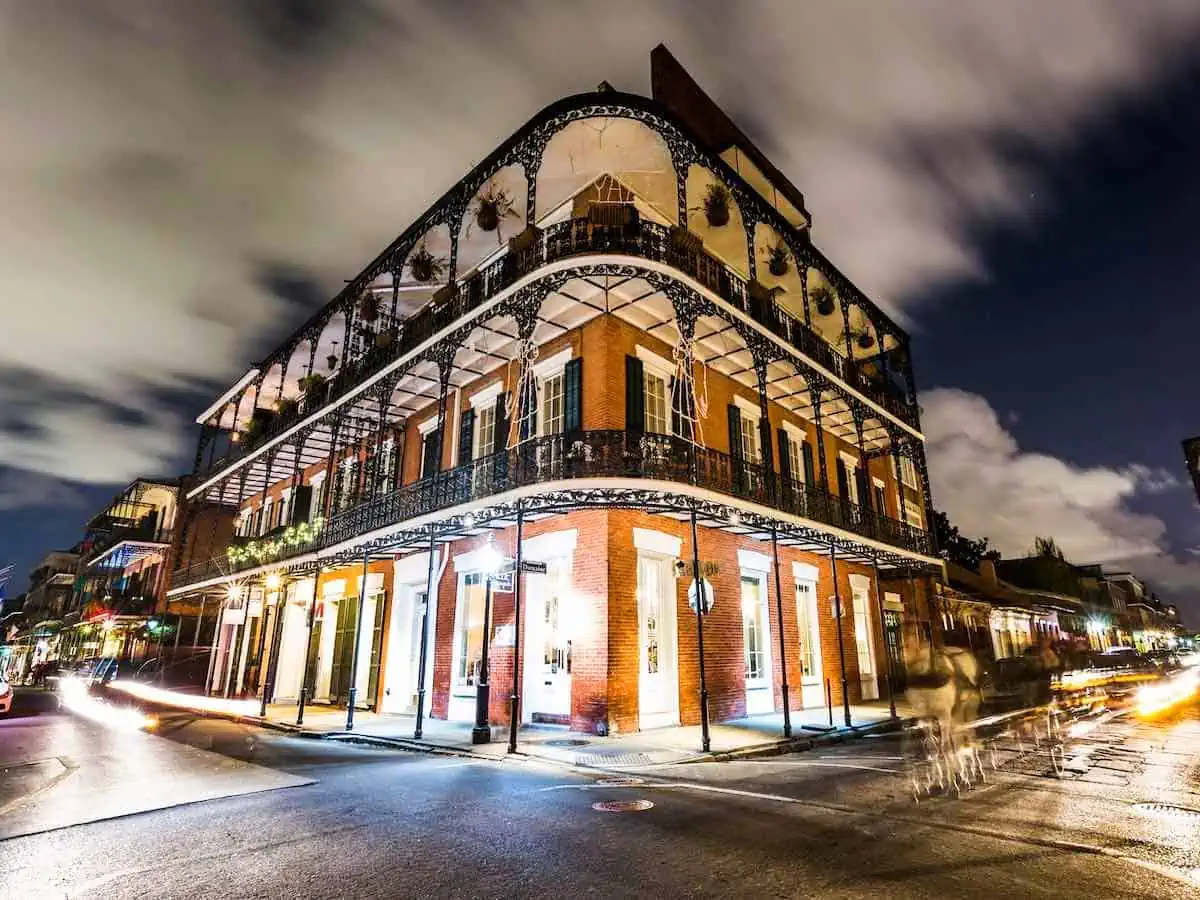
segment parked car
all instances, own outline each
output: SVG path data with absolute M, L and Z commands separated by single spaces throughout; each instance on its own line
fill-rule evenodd
M 11 685 L 0 675 L 0 715 L 6 715 L 11 709 L 13 698 L 13 691 Z

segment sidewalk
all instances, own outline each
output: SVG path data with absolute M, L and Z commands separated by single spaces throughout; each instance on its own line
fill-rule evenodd
M 821 708 L 791 712 L 793 738 L 783 739 L 783 713 L 772 713 L 710 725 L 710 752 L 702 752 L 700 725 L 678 726 L 604 737 L 569 730 L 561 726 L 525 725 L 518 733 L 518 754 L 570 765 L 605 769 L 774 755 L 894 729 L 899 723 L 891 718 L 885 703 L 851 706 L 852 727 L 844 727 L 841 708 L 835 709 L 835 727 L 830 729 L 827 709 Z M 295 726 L 297 709 L 294 704 L 268 706 L 267 717 L 206 713 L 309 737 L 381 744 L 422 751 L 496 758 L 506 758 L 509 734 L 507 726 L 492 726 L 492 743 L 472 745 L 470 723 L 424 718 L 422 739 L 414 740 L 415 716 L 355 711 L 353 731 L 346 731 L 346 709 L 321 706 L 306 707 L 303 727 Z M 906 717 L 907 709 L 898 708 L 899 722 Z

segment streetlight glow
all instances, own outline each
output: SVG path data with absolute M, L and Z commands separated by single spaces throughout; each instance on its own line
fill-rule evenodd
M 272 573 L 266 576 L 265 582 L 267 589 L 273 591 L 277 591 L 281 584 L 281 576 L 277 573 Z

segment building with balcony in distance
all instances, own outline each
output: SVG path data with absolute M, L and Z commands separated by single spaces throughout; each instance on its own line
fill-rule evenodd
M 222 610 L 209 690 L 361 707 L 471 722 L 482 681 L 490 685 L 489 722 L 509 722 L 511 693 L 520 695 L 519 719 L 606 734 L 701 719 L 698 607 L 702 605 L 703 668 L 712 720 L 824 705 L 827 681 L 835 704 L 886 697 L 914 644 L 930 637 L 925 574 L 942 570 L 926 529 L 930 499 L 909 336 L 853 285 L 813 243 L 804 198 L 660 46 L 652 56 L 653 99 L 601 88 L 558 101 L 532 117 L 425 212 L 338 294 L 205 410 L 187 508 L 208 511 L 207 523 L 185 512 L 180 546 L 218 546 L 217 531 L 233 525 L 228 548 L 217 554 L 182 552 L 168 595 L 170 605 L 204 599 Z M 537 570 L 506 574 L 520 560 Z
M 171 561 L 178 502 L 179 480 L 139 478 L 127 486 L 109 504 L 88 520 L 84 537 L 79 546 L 80 555 L 71 599 L 63 617 L 63 629 L 58 633 L 55 648 L 57 656 L 67 660 L 91 656 L 108 656 L 126 659 L 144 659 L 153 641 L 145 626 L 164 598 Z
M 55 550 L 46 554 L 29 575 L 30 586 L 23 607 L 26 622 L 33 624 L 39 621 L 61 619 L 69 609 L 74 591 L 76 573 L 80 559 L 80 550 L 78 546 L 69 550 Z

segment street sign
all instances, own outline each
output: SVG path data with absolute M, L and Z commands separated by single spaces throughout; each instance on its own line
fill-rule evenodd
M 493 593 L 512 593 L 514 589 L 514 571 L 510 569 L 507 571 L 495 574 L 490 577 L 491 585 L 491 589 Z
M 692 560 L 677 559 L 674 564 L 676 577 L 694 579 L 694 564 Z M 700 563 L 700 569 L 703 577 L 708 578 L 717 576 L 719 573 L 719 565 L 716 561 L 708 560 L 702 560 Z
M 546 574 L 548 570 L 546 563 L 542 561 L 530 560 L 522 560 L 521 565 L 521 571 L 526 573 L 535 574 Z

